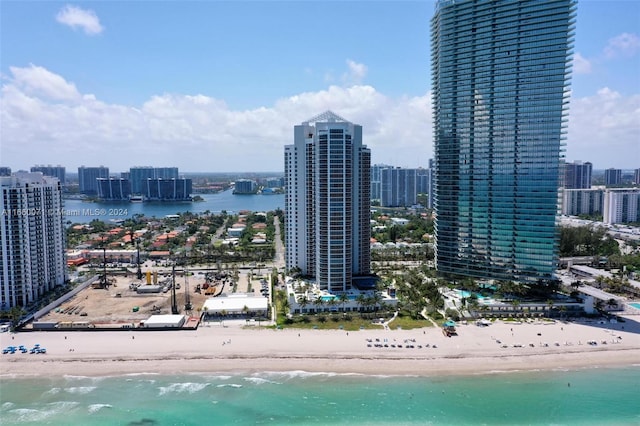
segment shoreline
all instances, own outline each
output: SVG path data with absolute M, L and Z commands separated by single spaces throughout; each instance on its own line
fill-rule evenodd
M 285 372 L 300 371 L 311 373 L 430 377 L 467 376 L 508 372 L 528 372 L 634 366 L 640 365 L 640 325 L 631 317 L 623 323 L 610 324 L 557 323 L 548 325 L 495 323 L 488 327 L 460 326 L 458 336 L 447 338 L 435 327 L 411 330 L 364 330 L 351 332 L 318 330 L 244 328 L 240 326 L 204 326 L 194 331 L 120 332 L 82 332 L 60 333 L 35 332 L 0 335 L 0 344 L 3 348 L 9 345 L 30 347 L 36 343 L 47 349 L 47 354 L 25 354 L 1 355 L 0 377 L 23 378 L 54 377 L 69 375 L 97 377 L 134 374 L 187 374 Z M 597 345 L 589 345 L 587 341 L 596 341 Z
M 614 368 L 639 367 L 640 349 L 632 350 L 623 357 L 613 357 L 605 350 L 597 356 L 583 357 L 581 353 L 571 357 L 564 356 L 559 362 L 557 354 L 545 355 L 509 355 L 487 358 L 476 357 L 454 358 L 427 358 L 377 359 L 349 358 L 290 357 L 274 358 L 259 357 L 245 358 L 175 358 L 171 359 L 147 358 L 129 358 L 107 359 L 103 358 L 50 360 L 19 363 L 21 368 L 11 371 L 0 371 L 0 377 L 15 379 L 44 378 L 70 376 L 99 377 L 109 377 L 135 375 L 202 375 L 226 373 L 237 375 L 246 374 L 301 372 L 312 374 L 405 377 L 453 377 L 490 375 L 508 373 L 529 373 Z M 262 365 L 258 369 L 256 363 Z M 216 363 L 212 369 L 211 363 Z M 340 365 L 333 364 L 339 361 Z

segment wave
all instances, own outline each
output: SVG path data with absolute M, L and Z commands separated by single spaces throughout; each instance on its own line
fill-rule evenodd
M 64 402 L 58 402 L 47 404 L 42 409 L 37 409 L 21 408 L 9 410 L 10 415 L 5 417 L 15 417 L 15 421 L 19 423 L 43 421 L 51 417 L 58 416 L 68 412 L 79 405 L 79 402 L 69 401 Z M 3 417 L 3 422 L 9 420 L 3 416 Z
M 209 383 L 200 383 L 187 382 L 183 383 L 173 383 L 168 386 L 164 387 L 159 387 L 159 395 L 161 396 L 170 393 L 188 393 L 193 394 L 200 391 L 209 386 Z
M 227 384 L 220 384 L 215 387 L 220 388 L 229 387 L 234 388 L 242 388 L 243 386 L 239 384 L 236 384 L 231 383 Z
M 78 387 L 74 387 L 64 388 L 64 391 L 68 393 L 74 394 L 78 394 L 82 395 L 87 394 L 93 391 L 98 387 L 95 386 L 82 386 Z
M 256 385 L 270 384 L 281 385 L 282 383 L 262 378 L 258 377 L 246 377 L 242 379 L 248 382 L 250 382 Z
M 63 378 L 68 381 L 88 381 L 94 383 L 99 382 L 109 377 L 110 376 L 86 376 L 68 375 L 64 375 Z
M 204 375 L 203 378 L 210 381 L 219 380 L 225 381 L 230 379 L 234 377 L 235 376 L 227 375 Z
M 44 391 L 43 396 L 55 395 L 59 393 L 62 389 L 58 387 L 54 387 L 45 392 Z
M 95 413 L 99 411 L 104 408 L 112 408 L 113 406 L 109 404 L 92 404 L 88 406 L 88 412 L 91 414 Z

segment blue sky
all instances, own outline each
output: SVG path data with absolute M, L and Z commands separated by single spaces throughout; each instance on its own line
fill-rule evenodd
M 16 170 L 38 164 L 64 164 L 70 172 L 81 165 L 105 165 L 118 172 L 134 165 L 177 166 L 184 171 L 267 171 L 283 169 L 283 146 L 292 142 L 293 126 L 328 109 L 364 127 L 364 141 L 372 150 L 373 161 L 407 167 L 425 166 L 433 154 L 430 93 L 430 21 L 434 8 L 434 1 L 288 1 L 186 1 L 28 2 L 0 0 L 0 68 L 2 88 L 0 108 L 0 163 Z M 584 1 L 579 2 L 566 160 L 592 161 L 595 168 L 618 167 L 628 169 L 640 167 L 640 1 Z

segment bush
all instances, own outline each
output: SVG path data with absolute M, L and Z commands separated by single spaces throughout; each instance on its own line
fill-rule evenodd
M 433 319 L 437 321 L 437 320 L 441 320 L 444 319 L 444 316 L 437 311 L 433 311 L 435 312 L 430 313 L 430 315 L 432 318 Z
M 446 316 L 450 318 L 454 321 L 459 321 L 460 319 L 460 315 L 458 311 L 454 309 L 448 308 L 445 312 Z

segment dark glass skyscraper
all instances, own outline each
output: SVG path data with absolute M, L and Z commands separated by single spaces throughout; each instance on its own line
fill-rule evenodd
M 560 156 L 564 138 L 576 4 L 573 0 L 440 0 L 431 24 L 433 97 L 434 107 L 436 241 L 436 264 L 439 272 L 480 278 L 532 282 L 553 277 L 557 259 L 557 244 L 555 226 L 558 207 Z

